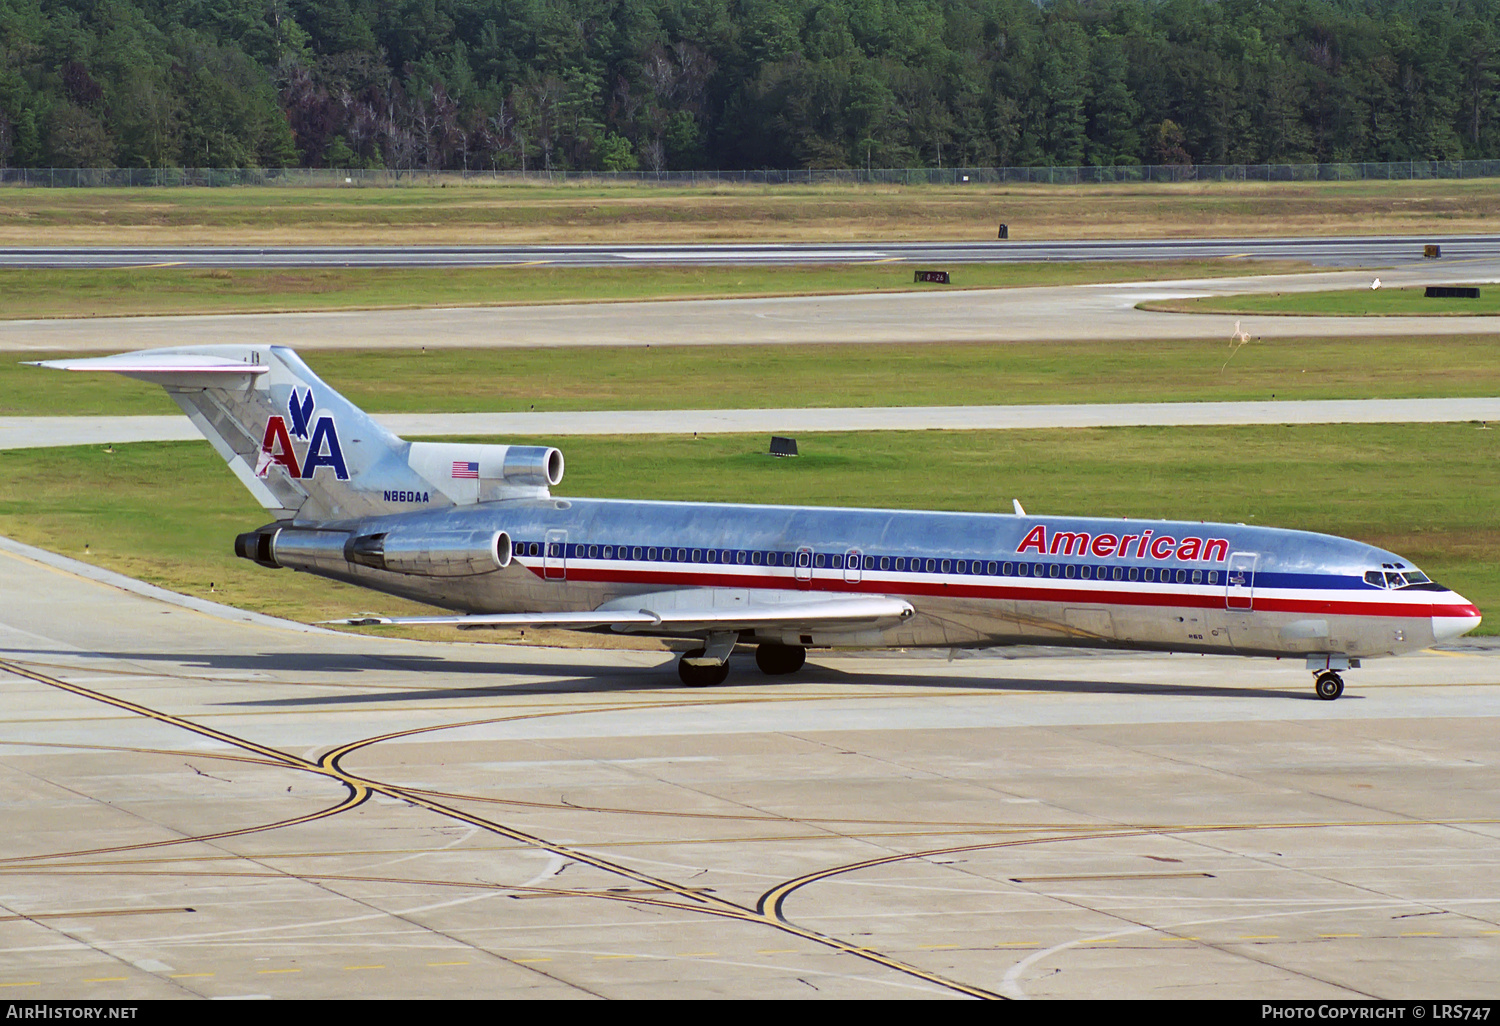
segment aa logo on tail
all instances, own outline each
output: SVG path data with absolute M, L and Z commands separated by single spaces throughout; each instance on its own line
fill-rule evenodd
M 268 418 L 256 468 L 257 477 L 266 477 L 272 465 L 280 465 L 290 479 L 311 480 L 319 467 L 330 467 L 339 481 L 348 481 L 349 476 L 339 440 L 335 421 L 330 413 L 315 417 L 315 402 L 311 388 L 303 396 L 294 387 L 288 401 L 288 418 L 273 414 Z M 308 443 L 300 460 L 292 441 L 293 436 Z

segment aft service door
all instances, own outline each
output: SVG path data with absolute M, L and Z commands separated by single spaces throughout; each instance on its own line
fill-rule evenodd
M 1227 568 L 1226 595 L 1226 609 L 1233 611 L 1253 611 L 1253 594 L 1255 570 L 1259 554 L 1238 552 L 1230 555 Z
M 566 580 L 566 562 L 567 532 L 563 530 L 550 530 L 546 532 L 543 558 L 544 580 Z

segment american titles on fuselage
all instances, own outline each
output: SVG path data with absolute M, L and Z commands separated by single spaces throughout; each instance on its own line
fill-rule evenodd
M 1133 558 L 1187 561 L 1226 562 L 1230 545 L 1227 539 L 1190 536 L 1179 539 L 1173 536 L 1164 534 L 1153 537 L 1154 531 L 1146 528 L 1141 535 L 1102 533 L 1092 535 L 1079 531 L 1053 530 L 1049 544 L 1048 531 L 1046 524 L 1037 524 L 1025 536 L 1015 551 L 1019 554 L 1034 552 L 1040 555 L 1091 555 L 1102 558 L 1113 556 L 1131 559 L 1130 547 L 1135 542 Z

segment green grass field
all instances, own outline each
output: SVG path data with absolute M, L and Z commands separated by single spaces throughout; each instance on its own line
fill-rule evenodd
M 1018 497 L 1029 512 L 1230 521 L 1321 531 L 1357 538 L 1400 553 L 1492 614 L 1483 631 L 1500 629 L 1500 473 L 1500 433 L 1471 424 L 1203 428 L 1143 428 L 1053 431 L 836 433 L 799 436 L 802 458 L 778 461 L 764 455 L 764 436 L 574 438 L 563 444 L 569 470 L 559 495 L 1003 511 Z M 0 452 L 0 533 L 179 591 L 293 619 L 318 620 L 370 610 L 396 614 L 414 607 L 385 596 L 284 571 L 267 571 L 231 555 L 233 536 L 268 520 L 206 443 L 163 443 Z
M 1500 314 L 1500 288 L 1481 286 L 1481 296 L 1475 299 L 1425 297 L 1423 287 L 1339 290 L 1322 292 L 1299 292 L 1233 295 L 1181 300 L 1152 301 L 1138 304 L 1144 310 L 1187 313 L 1338 316 L 1476 316 Z
M 1200 261 L 979 264 L 941 265 L 953 276 L 950 286 L 914 283 L 913 269 L 927 265 L 888 262 L 804 267 L 573 267 L 520 265 L 462 268 L 192 269 L 155 266 L 119 269 L 0 269 L 0 319 L 25 319 L 548 304 L 552 303 L 838 294 L 1097 283 L 1154 279 L 1219 277 L 1256 273 L 1286 273 L 1308 269 L 1299 262 L 1217 259 Z
M 567 348 L 561 349 L 310 350 L 301 353 L 323 379 L 358 405 L 372 412 L 463 412 L 869 406 L 1472 396 L 1500 394 L 1500 366 L 1493 339 L 1482 335 L 1455 337 L 1255 340 L 1232 352 L 1226 341 L 1088 342 L 980 344 Z M 166 414 L 178 411 L 160 388 L 108 375 L 64 373 L 25 366 L 20 362 L 68 356 L 39 352 L 0 359 L 0 416 Z
M 589 182 L 555 185 L 476 180 L 386 188 L 336 187 L 65 189 L 11 187 L 0 190 L 0 244 L 34 245 L 43 237 L 55 244 L 226 244 L 627 242 L 995 239 L 1000 222 L 1009 224 L 1011 239 L 1133 238 L 1500 231 L 1500 193 L 1493 180 L 1163 183 L 1088 185 L 977 185 L 674 186 Z

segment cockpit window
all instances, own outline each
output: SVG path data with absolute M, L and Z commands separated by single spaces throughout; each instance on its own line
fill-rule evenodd
M 1426 585 L 1430 588 L 1432 584 L 1431 580 L 1422 572 L 1412 569 L 1397 571 L 1390 569 L 1372 570 L 1365 572 L 1363 580 L 1369 585 L 1387 589 L 1396 589 Z

